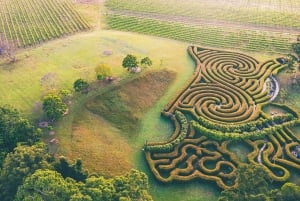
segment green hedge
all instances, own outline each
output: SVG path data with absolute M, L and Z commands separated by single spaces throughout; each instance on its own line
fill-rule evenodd
M 183 113 L 180 113 L 182 112 L 176 110 L 175 112 L 175 116 L 178 121 L 180 125 L 180 132 L 178 136 L 176 138 L 169 142 L 164 144 L 148 145 L 147 143 L 144 147 L 145 152 L 146 151 L 155 152 L 169 152 L 173 150 L 175 146 L 179 145 L 185 138 L 187 135 L 188 131 L 188 127 L 189 125 L 187 120 Z
M 209 138 L 219 141 L 228 140 L 243 140 L 248 139 L 255 140 L 263 138 L 268 135 L 272 134 L 281 129 L 285 126 L 291 126 L 295 124 L 295 120 L 287 122 L 286 122 L 280 125 L 276 125 L 271 127 L 265 128 L 259 131 L 247 132 L 237 133 L 239 132 L 224 132 L 213 129 L 206 128 L 195 121 L 191 121 L 191 124 L 195 129 L 197 131 Z

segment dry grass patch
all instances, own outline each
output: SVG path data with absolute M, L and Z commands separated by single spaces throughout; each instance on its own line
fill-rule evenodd
M 75 118 L 73 122 L 72 128 L 72 132 L 70 142 L 70 152 L 66 154 L 70 158 L 74 160 L 78 158 L 81 158 L 85 167 L 88 168 L 89 172 L 91 173 L 95 172 L 100 173 L 105 176 L 112 176 L 124 174 L 129 171 L 132 167 L 129 155 L 130 155 L 131 149 L 126 140 L 121 135 L 121 131 L 113 127 L 106 121 L 98 116 L 93 114 L 86 109 L 82 109 Z
M 161 97 L 170 84 L 175 78 L 176 74 L 174 72 L 166 70 L 160 71 L 151 71 L 147 72 L 141 76 L 123 85 L 119 85 L 113 90 L 98 96 L 94 99 L 86 104 L 87 108 L 92 112 L 101 116 L 113 123 L 116 127 L 128 133 L 135 134 L 138 130 L 140 126 L 140 121 L 145 111 L 153 106 L 156 101 Z

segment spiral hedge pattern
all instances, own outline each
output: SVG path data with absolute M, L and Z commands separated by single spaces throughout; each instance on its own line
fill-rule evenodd
M 273 84 L 273 89 L 266 85 L 267 80 L 275 80 L 272 76 L 277 74 L 284 66 L 274 60 L 270 60 L 262 63 L 251 57 L 244 54 L 207 49 L 191 45 L 188 49 L 189 53 L 196 63 L 196 68 L 194 74 L 188 82 L 168 104 L 161 113 L 169 118 L 175 123 L 175 130 L 171 138 L 167 142 L 147 143 L 144 148 L 146 159 L 150 168 L 158 180 L 165 183 L 173 181 L 188 181 L 196 179 L 202 179 L 214 182 L 222 189 L 227 189 L 238 185 L 235 172 L 239 164 L 244 163 L 238 159 L 237 155 L 228 149 L 228 145 L 236 140 L 244 140 L 253 150 L 247 155 L 248 163 L 258 164 L 263 166 L 274 180 L 280 182 L 287 181 L 290 175 L 290 169 L 300 169 L 300 160 L 293 154 L 300 142 L 289 128 L 298 122 L 298 114 L 292 109 L 284 105 L 276 104 L 288 113 L 283 115 L 271 116 L 261 111 L 261 107 L 268 104 L 277 85 Z

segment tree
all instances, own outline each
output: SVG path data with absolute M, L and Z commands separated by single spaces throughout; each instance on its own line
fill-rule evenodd
M 260 166 L 250 164 L 250 165 L 240 165 L 237 171 L 237 178 L 238 186 L 237 188 L 229 189 L 222 191 L 218 201 L 235 201 L 248 200 L 246 201 L 270 200 L 271 198 L 272 193 L 269 188 L 268 186 L 271 181 L 271 179 L 266 171 Z
M 133 55 L 129 54 L 123 59 L 122 65 L 125 69 L 126 67 L 128 71 L 132 69 L 133 68 L 137 67 L 138 65 L 137 57 Z
M 3 33 L 0 33 L 0 57 L 7 57 L 11 63 L 16 61 L 16 46 L 17 46 L 15 42 L 6 40 L 6 39 Z
M 76 92 L 80 92 L 84 93 L 82 92 L 87 92 L 89 85 L 87 81 L 80 78 L 81 79 L 78 79 L 74 82 L 73 87 Z
M 66 111 L 67 110 L 67 106 L 66 105 L 58 95 L 53 94 L 49 94 L 43 98 L 43 109 L 47 116 L 47 117 L 53 121 L 58 119 L 63 116 L 63 115 Z
M 292 44 L 292 49 L 297 55 L 300 60 L 300 36 L 297 37 L 297 42 Z
M 73 200 L 81 194 L 75 182 L 70 179 L 64 179 L 58 172 L 47 169 L 44 170 L 38 170 L 33 174 L 25 179 L 24 183 L 20 186 L 17 192 L 16 197 L 16 201 L 32 200 L 67 201 L 71 200 L 71 196 Z M 87 199 L 85 196 L 85 200 L 90 200 L 92 199 Z
M 102 177 L 93 177 L 95 176 L 87 178 L 85 184 L 79 187 L 80 188 L 82 193 L 91 197 L 93 201 L 101 201 L 106 200 L 108 201 L 113 200 L 113 196 L 115 193 L 115 189 L 113 185 L 112 180 L 108 180 Z
M 279 97 L 281 102 L 284 103 L 286 99 L 287 95 L 287 90 L 285 88 L 281 88 L 279 92 Z
M 148 176 L 144 173 L 133 169 L 127 174 L 123 176 L 118 176 L 114 178 L 113 183 L 116 192 L 114 196 L 117 200 L 126 200 L 126 198 L 129 200 L 136 200 L 151 201 L 153 200 L 151 196 L 148 191 L 149 189 Z
M 105 64 L 99 64 L 95 69 L 96 75 L 98 80 L 102 80 L 108 77 L 112 76 L 112 74 L 111 67 Z
M 281 201 L 296 201 L 300 200 L 300 186 L 298 186 L 295 184 L 287 182 L 282 186 L 280 190 L 277 194 L 277 196 L 276 200 Z
M 0 166 L 2 166 L 3 161 L 7 153 L 13 151 L 17 144 L 20 143 L 24 144 L 31 145 L 40 140 L 41 134 L 41 130 L 36 128 L 26 119 L 22 117 L 17 110 L 7 105 L 0 108 Z
M 288 71 L 286 72 L 291 73 L 296 73 L 298 65 L 298 61 L 296 57 L 294 55 L 290 54 L 288 54 L 287 57 L 287 63 Z
M 64 103 L 68 104 L 68 102 L 72 99 L 73 95 L 71 91 L 66 89 L 61 89 L 63 90 L 60 90 L 58 94 L 60 98 L 61 98 Z
M 152 66 L 152 60 L 148 57 L 146 57 L 142 59 L 141 62 L 140 62 L 143 67 L 148 67 Z
M 53 160 L 47 152 L 45 144 L 39 144 L 32 146 L 19 146 L 15 148 L 14 152 L 8 154 L 4 161 L 0 176 L 0 196 L 2 201 L 11 201 L 15 195 L 17 191 L 18 186 L 22 184 L 24 178 L 30 175 L 36 171 L 34 170 L 40 169 L 51 168 L 50 162 Z
M 77 181 L 85 181 L 88 175 L 88 173 L 87 171 L 82 169 L 82 161 L 78 159 L 78 160 L 75 161 L 75 163 L 70 165 L 65 157 L 60 157 L 59 161 L 54 164 L 54 167 L 57 172 L 58 172 L 65 178 L 69 177 L 76 180 Z

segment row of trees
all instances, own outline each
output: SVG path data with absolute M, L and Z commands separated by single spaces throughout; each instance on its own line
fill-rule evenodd
M 131 70 L 138 67 L 140 63 L 142 67 L 148 67 L 152 66 L 152 61 L 149 57 L 145 57 L 140 60 L 140 62 L 138 60 L 136 56 L 131 54 L 129 54 L 123 59 L 122 64 L 122 66 L 128 70 L 128 71 L 132 71 Z
M 48 118 L 52 121 L 59 119 L 66 112 L 67 108 L 66 103 L 61 96 L 62 95 L 54 92 L 53 86 L 50 86 L 50 91 L 43 99 L 43 109 Z M 130 71 L 134 68 L 138 67 L 139 63 L 144 67 L 150 67 L 152 64 L 152 60 L 148 57 L 142 58 L 140 62 L 136 59 L 138 58 L 130 53 L 123 58 L 122 66 Z M 95 67 L 95 71 L 97 80 L 101 81 L 105 80 L 112 81 L 112 70 L 110 66 L 106 64 L 100 64 Z M 79 92 L 84 94 L 88 93 L 90 85 L 87 80 L 80 78 L 73 83 L 73 88 L 75 92 Z M 41 79 L 41 83 L 45 84 L 45 83 L 53 83 L 52 80 L 55 74 L 49 73 Z

